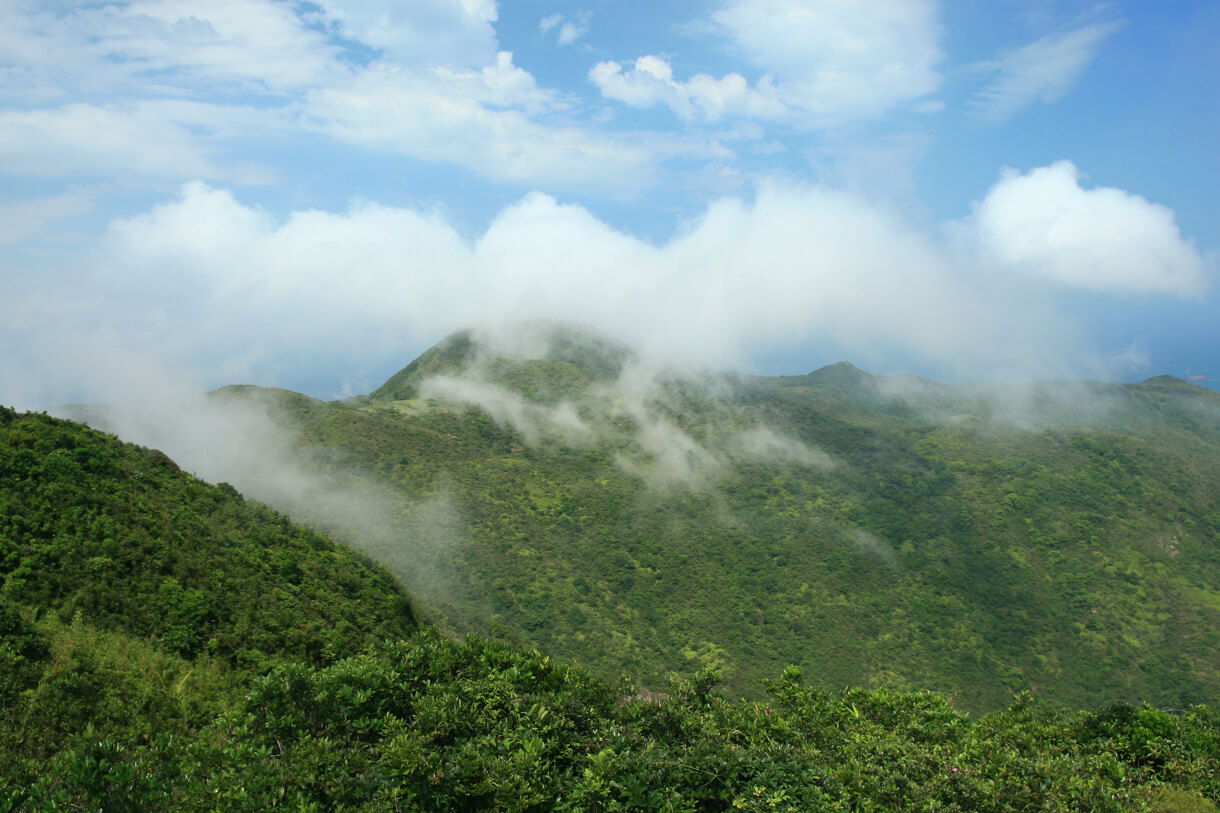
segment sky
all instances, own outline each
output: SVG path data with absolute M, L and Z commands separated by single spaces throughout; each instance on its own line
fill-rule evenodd
M 795 375 L 844 359 L 875 373 L 910 373 L 944 381 L 1083 378 L 1133 381 L 1161 374 L 1220 378 L 1220 55 L 1220 4 L 1208 0 L 1091 3 L 1048 0 L 725 0 L 653 2 L 630 0 L 143 0 L 104 2 L 0 0 L 0 403 L 26 408 L 107 399 L 141 385 L 205 390 L 236 382 L 283 387 L 330 400 L 369 391 L 453 329 L 538 318 L 580 321 L 676 363 Z

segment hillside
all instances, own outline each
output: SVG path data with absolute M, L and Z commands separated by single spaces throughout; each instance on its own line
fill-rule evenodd
M 1058 714 L 1023 694 L 1002 711 L 974 720 L 936 694 L 854 688 L 831 693 L 809 685 L 795 667 L 760 685 L 763 702 L 734 702 L 717 692 L 714 669 L 670 680 L 666 695 L 649 695 L 628 682 L 606 683 L 543 655 L 468 637 L 460 642 L 415 625 L 402 591 L 377 566 L 224 487 L 203 485 L 163 455 L 65 421 L 0 411 L 0 810 L 676 810 L 973 810 L 1215 811 L 1220 789 L 1220 722 L 1206 706 L 1176 713 L 1119 703 L 1094 712 Z M 284 395 L 289 405 L 330 409 Z
M 397 582 L 363 556 L 242 497 L 228 485 L 210 486 L 183 472 L 161 452 L 126 445 L 116 439 L 46 415 L 21 415 L 2 409 L 0 427 L 0 563 L 4 601 L 44 608 L 66 623 L 78 614 L 99 628 L 151 638 L 169 651 L 188 658 L 206 653 L 237 666 L 257 668 L 275 657 L 305 658 L 318 663 L 328 662 L 369 640 L 403 635 L 415 626 L 411 605 Z
M 421 602 L 456 628 L 481 630 L 533 645 L 610 678 L 626 670 L 656 689 L 667 672 L 710 666 L 724 669 L 730 690 L 751 693 L 759 680 L 793 663 L 824 689 L 852 685 L 940 691 L 973 710 L 999 709 L 1018 690 L 1073 707 L 1122 699 L 1182 707 L 1220 697 L 1220 509 L 1220 396 L 1177 380 L 1160 378 L 1133 385 L 1077 383 L 948 386 L 906 377 L 877 377 L 842 363 L 806 375 L 774 378 L 696 374 L 649 366 L 625 349 L 562 325 L 559 333 L 532 327 L 528 342 L 457 334 L 426 353 L 368 397 L 340 403 L 300 403 L 279 414 L 329 478 L 355 476 L 382 488 L 395 524 L 386 534 L 353 540 L 403 579 Z

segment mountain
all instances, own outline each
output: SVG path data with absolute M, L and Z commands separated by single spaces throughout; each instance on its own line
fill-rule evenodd
M 948 386 L 910 377 L 874 376 L 843 362 L 805 375 L 772 378 L 674 371 L 573 326 L 531 328 L 523 336 L 462 333 L 447 338 L 365 398 L 274 412 L 329 477 L 352 476 L 377 486 L 393 523 L 384 534 L 336 531 L 399 575 L 423 607 L 445 623 L 537 647 L 608 678 L 630 671 L 648 688 L 663 688 L 665 673 L 710 666 L 724 670 L 728 689 L 749 695 L 767 677 L 793 663 L 824 689 L 851 685 L 940 691 L 975 712 L 1003 707 L 1020 690 L 1069 707 L 1137 699 L 1180 708 L 1220 694 L 1215 654 L 1220 648 L 1220 395 L 1163 377 L 1134 385 L 1072 382 Z
M 257 668 L 278 658 L 303 658 L 322 664 L 378 638 L 404 635 L 416 626 L 411 605 L 398 582 L 366 557 L 241 496 L 230 485 L 211 486 L 186 473 L 161 452 L 127 445 L 110 436 L 47 415 L 22 415 L 0 407 L 0 560 L 3 564 L 3 599 L 19 605 L 38 606 L 67 624 L 79 614 L 101 629 L 147 637 L 183 658 L 207 654 L 239 667 Z
M 165 455 L 67 421 L 0 408 L 0 789 L 0 809 L 57 809 L 53 797 L 34 802 L 18 790 L 32 775 L 52 782 L 103 771 L 92 745 L 113 737 L 126 749 L 193 734 L 240 701 L 250 677 L 286 663 L 323 667 L 384 638 L 402 638 L 417 629 L 413 608 L 399 582 L 365 556 L 242 496 L 229 485 L 209 485 L 184 472 Z M 102 805 L 93 809 L 139 809 L 141 805 Z
M 1207 706 L 1171 712 L 1116 702 L 1094 712 L 1058 714 L 1026 693 L 996 712 L 974 720 L 938 694 L 850 688 L 830 693 L 808 684 L 794 666 L 761 685 L 759 702 L 735 701 L 716 691 L 716 669 L 671 678 L 664 694 L 646 692 L 625 679 L 609 684 L 540 653 L 468 636 L 459 641 L 417 623 L 401 587 L 366 559 L 221 485 L 212 487 L 183 472 L 165 455 L 65 421 L 0 409 L 0 810 L 624 810 L 974 810 L 1211 811 L 1220 795 L 1220 725 Z M 350 410 L 272 391 L 264 395 L 296 415 Z M 264 397 L 254 390 L 228 390 L 217 397 Z
M 535 321 L 492 331 L 463 330 L 450 335 L 392 377 L 368 397 L 373 401 L 408 400 L 417 397 L 420 384 L 430 378 L 439 376 L 468 375 L 475 371 L 483 378 L 536 400 L 550 402 L 579 393 L 593 382 L 614 380 L 634 354 L 624 345 L 581 325 L 549 321 Z

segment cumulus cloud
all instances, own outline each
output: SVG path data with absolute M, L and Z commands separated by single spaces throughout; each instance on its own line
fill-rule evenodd
M 1191 242 L 1183 238 L 1176 224 L 1173 211 L 1124 190 L 1104 187 L 1085 189 L 1080 184 L 1080 172 L 1071 162 L 1063 161 L 1022 174 L 1009 169 L 976 207 L 967 227 L 982 256 L 988 262 L 1014 272 L 1041 278 L 1067 287 L 1094 291 L 1128 293 L 1156 293 L 1187 296 L 1201 295 L 1205 287 L 1204 260 Z
M 665 243 L 657 244 L 617 231 L 582 208 L 535 192 L 503 210 L 480 237 L 467 240 L 438 212 L 364 204 L 339 212 L 303 210 L 282 218 L 243 203 L 233 193 L 197 182 L 184 186 L 179 197 L 137 216 L 115 219 L 78 270 L 40 277 L 38 286 L 18 287 L 0 303 L 0 341 L 11 347 L 38 348 L 34 336 L 81 337 L 108 331 L 174 365 L 212 368 L 211 386 L 234 382 L 234 375 L 268 384 L 311 377 L 318 368 L 391 369 L 422 344 L 457 328 L 495 321 L 542 318 L 582 321 L 652 354 L 686 364 L 740 368 L 760 353 L 817 343 L 835 347 L 863 365 L 900 355 L 955 375 L 1070 376 L 1090 357 L 1071 320 L 1056 315 L 1054 289 L 1192 294 L 1203 287 L 1202 259 L 1174 226 L 1172 211 L 1118 189 L 1081 189 L 1075 167 L 1065 162 L 1021 174 L 1009 173 L 943 241 L 858 196 L 816 185 L 764 184 L 751 199 L 722 198 Z M 53 393 L 55 360 L 35 362 L 26 349 L 26 377 Z M 365 379 L 366 392 L 381 381 Z
M 789 111 L 776 96 L 769 79 L 763 81 L 761 89 L 751 88 L 744 76 L 734 73 L 718 79 L 706 74 L 699 74 L 684 82 L 674 80 L 671 65 L 664 59 L 650 55 L 638 58 L 632 67 L 625 71 L 620 63 L 612 61 L 599 62 L 589 73 L 589 78 L 605 96 L 641 109 L 664 104 L 685 121 L 717 121 L 729 115 L 739 115 L 764 119 L 780 119 Z
M 977 93 L 971 103 L 975 114 L 982 120 L 993 123 L 1002 121 L 1034 102 L 1050 103 L 1058 100 L 1068 92 L 1095 57 L 1102 43 L 1123 25 L 1117 21 L 1084 25 L 1068 31 L 1052 33 L 996 59 L 976 66 L 976 71 L 993 76 L 989 83 Z
M 711 20 L 738 53 L 781 83 L 792 104 L 817 117 L 831 119 L 875 116 L 897 104 L 921 98 L 937 89 L 940 79 L 935 67 L 942 57 L 938 44 L 940 32 L 935 3 L 925 0 L 874 0 L 846 3 L 825 0 L 733 0 L 714 12 Z
M 598 64 L 588 76 L 604 95 L 638 108 L 665 105 L 685 120 L 715 121 L 730 115 L 784 121 L 803 127 L 824 127 L 877 117 L 896 106 L 920 100 L 937 89 L 940 79 L 935 67 L 942 57 L 937 43 L 940 35 L 934 4 L 923 0 L 876 0 L 849 3 L 820 0 L 737 0 L 725 3 L 695 28 L 724 38 L 733 52 L 762 74 L 753 86 L 738 72 L 719 79 L 703 73 L 686 80 L 675 80 L 670 62 L 653 55 L 640 57 L 629 70 L 613 60 Z

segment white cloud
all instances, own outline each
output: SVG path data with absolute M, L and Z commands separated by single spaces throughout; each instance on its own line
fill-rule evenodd
M 590 27 L 589 23 L 590 17 L 587 13 L 579 16 L 577 20 L 565 21 L 560 29 L 557 41 L 559 45 L 570 45 L 574 44 L 588 34 Z
M 289 4 L 260 0 L 219 0 L 202 6 L 182 0 L 138 0 L 134 2 L 83 5 L 19 4 L 0 34 L 0 144 L 0 168 L 19 175 L 103 178 L 123 184 L 198 178 L 242 183 L 265 182 L 271 173 L 229 156 L 235 138 L 278 136 L 291 120 L 290 99 L 304 88 L 324 84 L 348 73 L 322 34 L 306 26 Z
M 133 107 L 103 107 L 81 103 L 72 103 L 58 108 L 26 111 L 14 110 L 0 111 L 0 166 L 7 172 L 28 175 L 58 177 L 96 174 L 178 179 L 189 177 L 216 179 L 227 177 L 227 173 L 217 166 L 191 131 L 156 105 L 139 104 Z
M 309 12 L 275 0 L 216 0 L 202 5 L 191 0 L 132 0 L 90 7 L 49 10 L 27 3 L 0 34 L 8 70 L 0 75 L 0 92 L 18 93 L 31 81 L 56 87 L 61 94 L 103 91 L 145 96 L 160 95 L 198 97 L 202 94 L 286 95 L 343 80 L 354 69 L 339 59 L 346 46 L 331 41 L 323 29 L 338 29 L 347 40 L 377 52 L 385 62 L 413 69 L 479 69 L 497 64 L 496 3 L 449 0 L 413 0 L 408 3 L 385 0 L 328 0 Z
M 547 125 L 537 122 L 516 108 L 492 109 L 514 101 L 523 105 L 531 94 L 532 80 L 526 80 L 527 74 L 514 72 L 510 63 L 501 63 L 493 71 L 476 76 L 439 73 L 431 82 L 389 67 L 367 71 L 347 86 L 321 89 L 309 94 L 306 111 L 311 126 L 341 140 L 433 161 L 452 163 L 495 181 L 561 187 L 589 186 L 620 193 L 635 191 L 648 184 L 666 140 L 633 143 L 630 139 L 576 126 Z M 542 95 L 532 95 L 540 105 L 546 102 Z
M 433 399 L 476 407 L 487 413 L 497 423 L 511 427 L 520 433 L 527 444 L 536 445 L 544 438 L 556 438 L 573 445 L 590 441 L 593 431 L 581 418 L 572 404 L 563 402 L 553 406 L 545 406 L 530 401 L 518 394 L 489 382 L 468 377 L 434 376 L 421 382 L 419 396 L 425 399 Z
M 575 19 L 568 19 L 562 14 L 558 13 L 546 16 L 539 21 L 539 30 L 543 35 L 558 27 L 558 31 L 556 40 L 559 45 L 572 45 L 587 35 L 590 29 L 591 13 L 586 10 L 578 13 Z
M 850 3 L 833 0 L 733 0 L 722 5 L 701 28 L 726 38 L 732 50 L 762 75 L 752 87 L 741 74 L 733 73 L 719 79 L 703 73 L 686 81 L 674 80 L 669 64 L 656 56 L 642 57 L 628 73 L 616 62 L 603 62 L 589 76 L 606 96 L 639 107 L 665 104 L 686 120 L 698 117 L 712 122 L 727 114 L 788 121 L 803 128 L 818 128 L 877 117 L 898 105 L 919 101 L 936 90 L 941 79 L 935 69 L 942 56 L 937 44 L 940 34 L 933 3 L 926 0 L 870 0 Z
M 505 51 L 498 50 L 494 27 L 496 4 L 485 0 L 420 0 L 411 3 L 334 0 L 313 8 L 266 0 L 221 0 L 201 6 L 184 0 L 137 0 L 76 9 L 27 6 L 0 33 L 8 56 L 0 55 L 0 96 L 16 103 L 0 110 L 0 168 L 23 175 L 104 178 L 124 185 L 199 179 L 237 183 L 266 183 L 274 173 L 234 158 L 245 144 L 311 131 L 333 138 L 332 148 L 371 147 L 420 160 L 455 165 L 492 181 L 536 187 L 591 189 L 614 196 L 632 195 L 653 182 L 659 164 L 674 155 L 703 156 L 716 147 L 674 137 L 602 132 L 563 119 L 572 102 L 543 87 Z M 588 14 L 575 17 L 577 27 L 587 27 Z
M 967 225 L 985 261 L 1019 273 L 1045 279 L 1067 287 L 1094 291 L 1168 294 L 1188 296 L 1200 295 L 1205 288 L 1204 261 L 1191 242 L 1184 240 L 1176 224 L 1173 211 L 1123 190 L 1104 187 L 1085 189 L 1080 186 L 1080 173 L 1071 162 L 1063 161 L 1022 174 L 1009 170 L 976 207 Z
M 638 58 L 633 67 L 626 72 L 618 62 L 608 61 L 597 64 L 589 73 L 589 78 L 605 96 L 641 108 L 664 105 L 685 121 L 717 121 L 731 114 L 764 119 L 782 119 L 789 110 L 775 95 L 774 89 L 764 82 L 761 89 L 751 88 L 744 77 L 734 73 L 719 79 L 700 73 L 684 83 L 674 80 L 671 65 L 662 58 L 649 55 Z
M 775 76 L 792 105 L 817 118 L 831 120 L 875 117 L 898 104 L 919 99 L 936 90 L 941 80 L 935 69 L 942 56 L 938 43 L 941 30 L 936 18 L 936 4 L 930 0 L 869 0 L 849 3 L 836 0 L 732 0 L 712 15 L 713 22 L 750 63 Z
M 728 438 L 727 449 L 731 457 L 746 461 L 775 464 L 791 463 L 822 470 L 829 470 L 835 467 L 835 461 L 823 451 L 815 447 L 809 447 L 800 440 L 782 435 L 765 425 L 758 425 Z
M 383 52 L 386 58 L 399 64 L 411 66 L 431 66 L 478 67 L 494 62 L 498 46 L 493 24 L 498 16 L 496 3 L 491 0 L 411 0 L 322 0 L 326 19 L 337 21 L 349 36 Z
M 55 314 L 56 295 L 0 305 L 0 322 L 9 326 L 0 343 L 35 347 L 30 334 L 54 333 L 57 354 L 72 355 L 63 344 L 108 332 L 174 366 L 207 368 L 211 387 L 243 379 L 272 384 L 322 368 L 366 369 L 406 361 L 407 349 L 463 326 L 514 319 L 555 318 L 582 321 L 673 361 L 738 367 L 763 350 L 822 342 L 841 348 L 863 364 L 897 353 L 968 374 L 1000 365 L 1010 372 L 1047 372 L 1038 366 L 1047 356 L 1073 363 L 1064 326 L 1045 314 L 1046 300 L 1024 295 L 1010 283 L 971 276 L 973 269 L 907 223 L 855 196 L 820 187 L 765 185 L 751 203 L 727 198 L 714 204 L 681 234 L 658 246 L 614 230 L 585 210 L 536 193 L 503 211 L 475 243 L 468 243 L 438 214 L 366 204 L 340 213 L 300 210 L 284 220 L 243 204 L 226 191 L 191 183 L 178 199 L 111 225 L 104 240 L 63 287 L 62 298 L 82 302 L 85 313 Z M 45 390 L 56 384 L 50 359 L 30 370 L 30 378 Z
M 1120 28 L 1121 22 L 1091 23 L 1068 31 L 1051 34 L 976 67 L 977 71 L 995 75 L 989 84 L 978 92 L 971 103 L 976 115 L 984 121 L 997 122 L 1005 120 L 1021 109 L 1035 102 L 1052 103 L 1066 94 L 1093 60 L 1104 40 Z
M 211 0 L 204 7 L 190 0 L 136 0 L 125 6 L 107 6 L 101 11 L 110 25 L 98 43 L 106 56 L 131 64 L 142 81 L 198 90 L 213 83 L 237 83 L 238 88 L 254 92 L 291 90 L 322 81 L 335 70 L 332 60 L 335 50 L 319 32 L 303 26 L 291 5 L 263 0 Z M 96 35 L 96 29 L 88 29 L 85 36 Z
M 0 91 L 8 95 L 29 96 L 28 84 L 38 84 L 42 98 L 99 92 L 196 97 L 203 92 L 252 93 L 279 92 L 318 83 L 335 70 L 333 59 L 337 49 L 327 44 L 323 35 L 305 26 L 290 5 L 266 0 L 216 0 L 203 6 L 184 0 L 138 0 L 134 2 L 56 9 L 29 3 L 13 16 L 0 36 L 7 62 L 15 69 L 5 72 Z

